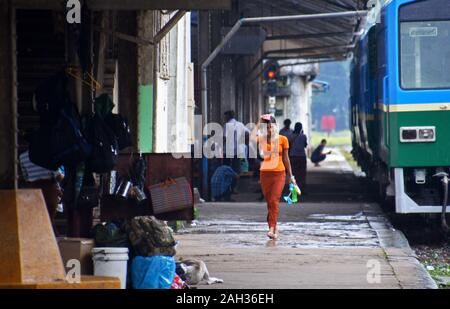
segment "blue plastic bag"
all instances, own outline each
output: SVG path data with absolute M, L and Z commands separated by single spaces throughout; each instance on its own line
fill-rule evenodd
M 176 267 L 174 258 L 169 256 L 152 256 L 146 257 L 138 256 L 133 259 L 131 273 L 132 271 L 132 284 L 134 289 L 170 289 L 172 283 L 174 279 Z

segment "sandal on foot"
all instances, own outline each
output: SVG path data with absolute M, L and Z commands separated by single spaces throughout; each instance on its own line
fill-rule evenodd
M 270 239 L 275 239 L 275 234 L 272 232 L 268 232 L 267 235 Z

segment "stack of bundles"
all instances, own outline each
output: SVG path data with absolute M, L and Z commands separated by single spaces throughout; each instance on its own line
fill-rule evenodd
M 149 289 L 153 288 L 160 289 L 170 289 L 175 278 L 176 265 L 173 257 L 176 253 L 175 247 L 176 243 L 171 230 L 164 221 L 161 221 L 152 216 L 136 217 L 129 222 L 127 229 L 129 238 L 135 257 L 132 262 L 132 280 L 133 288 L 138 289 Z

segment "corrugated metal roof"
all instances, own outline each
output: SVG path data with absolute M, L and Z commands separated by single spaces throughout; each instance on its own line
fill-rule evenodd
M 354 34 L 359 28 L 364 19 L 356 17 L 352 18 L 327 19 L 319 20 L 311 20 L 299 22 L 279 22 L 271 24 L 265 24 L 264 27 L 268 34 L 268 40 L 286 39 L 300 45 L 306 51 L 287 53 L 279 53 L 273 56 L 299 58 L 314 58 L 314 56 L 321 58 L 324 54 L 336 58 L 341 58 L 350 50 L 349 46 L 353 45 L 355 39 Z M 338 12 L 362 10 L 366 10 L 369 0 L 240 0 L 239 7 L 242 17 L 282 16 L 287 15 L 311 14 Z M 338 46 L 332 55 L 330 46 Z

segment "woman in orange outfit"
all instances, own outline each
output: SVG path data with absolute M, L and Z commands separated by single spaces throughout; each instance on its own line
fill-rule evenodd
M 267 202 L 268 212 L 267 220 L 269 227 L 268 237 L 272 239 L 278 239 L 277 223 L 279 214 L 279 203 L 286 181 L 286 172 L 287 172 L 290 182 L 296 184 L 295 179 L 292 174 L 291 166 L 288 153 L 289 145 L 288 139 L 284 136 L 278 134 L 278 130 L 275 118 L 271 115 L 263 115 L 259 121 L 252 134 L 253 139 L 257 140 L 260 152 L 264 160 L 261 165 L 260 172 L 260 180 L 262 191 Z

